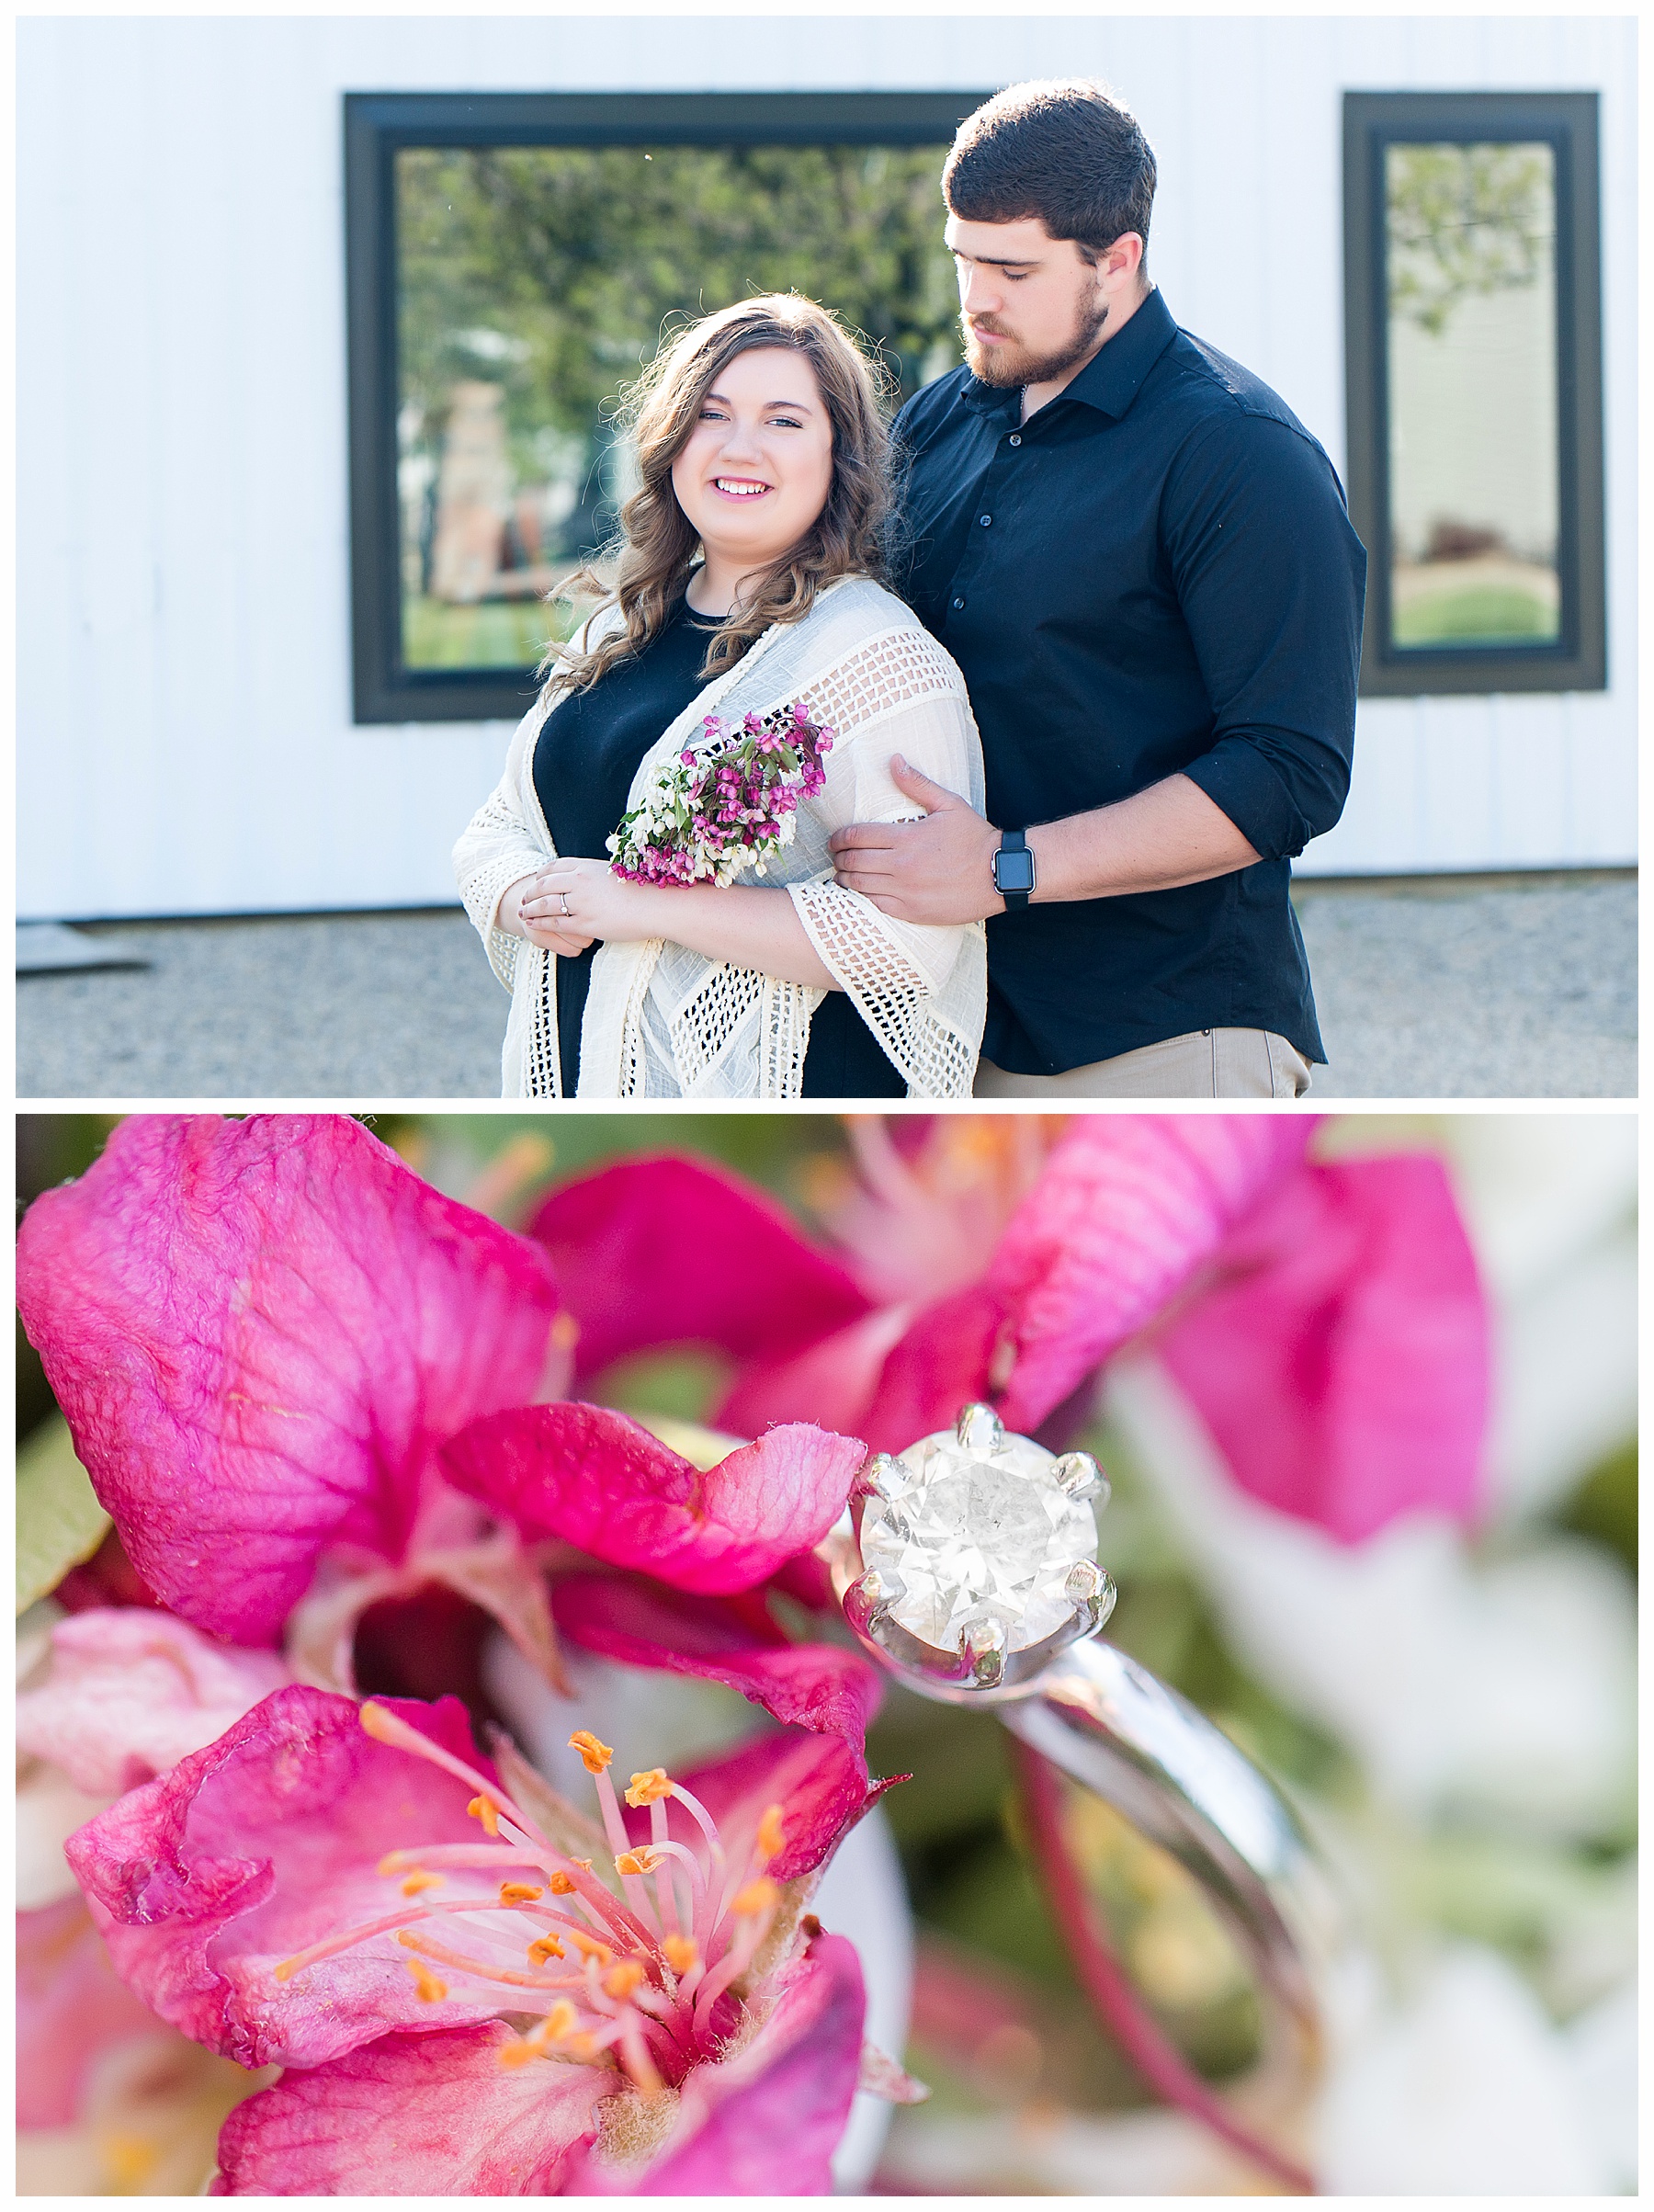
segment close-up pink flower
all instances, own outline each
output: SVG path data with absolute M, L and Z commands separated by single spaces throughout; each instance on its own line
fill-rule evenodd
M 17 1297 L 26 1328 L 143 1606 L 77 1610 L 122 1580 L 69 1564 L 48 1666 L 24 1695 L 19 1743 L 104 1806 L 67 1843 L 104 2035 L 145 2018 L 264 2082 L 224 2122 L 211 2188 L 220 2195 L 811 2194 L 828 2191 L 858 2089 L 902 2104 L 924 2093 L 867 2034 L 869 1983 L 889 1968 L 812 1905 L 818 1883 L 898 1775 L 868 1773 L 883 1678 L 838 1620 L 820 1557 L 869 1450 L 901 1450 L 977 1401 L 1061 1451 L 1089 1428 L 1099 1376 L 1148 1348 L 1185 1396 L 1240 1492 L 1351 1548 L 1420 1512 L 1473 1526 L 1479 1508 L 1490 1352 L 1478 1272 L 1440 1158 L 1425 1151 L 1326 1157 L 1304 1117 L 1192 1115 L 863 1120 L 811 1171 L 814 1230 L 727 1167 L 671 1153 L 564 1174 L 515 1231 L 431 1185 L 361 1124 L 329 1116 L 127 1120 L 78 1181 L 37 1197 L 20 1230 Z M 1153 2089 L 1291 2185 L 1299 2168 L 1225 2116 L 1109 1968 L 1101 2014 Z M 726 1703 L 678 1749 L 671 1704 L 625 1777 L 585 1702 L 631 1680 Z M 600 1401 L 640 1364 L 689 1349 L 722 1378 L 697 1428 Z M 1050 1805 L 1028 1831 L 1053 1899 L 1081 1895 Z M 583 1760 L 591 1798 L 571 1795 L 566 1741 Z M 1097 1944 L 1077 1922 L 1059 1939 L 1090 1957 Z

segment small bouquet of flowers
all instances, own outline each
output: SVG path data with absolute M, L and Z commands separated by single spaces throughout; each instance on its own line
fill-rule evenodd
M 822 758 L 833 747 L 834 731 L 815 721 L 809 702 L 797 700 L 761 717 L 750 711 L 738 728 L 711 714 L 703 719 L 707 740 L 699 752 L 687 748 L 655 771 L 640 804 L 630 810 L 606 842 L 614 871 L 628 880 L 653 884 L 689 884 L 705 880 L 725 888 L 748 868 L 762 877 L 769 861 L 793 840 L 799 798 L 816 796 L 826 783 Z

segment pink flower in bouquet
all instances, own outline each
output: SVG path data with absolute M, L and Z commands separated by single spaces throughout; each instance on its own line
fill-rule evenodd
M 1240 1487 L 1351 1543 L 1420 1506 L 1468 1515 L 1476 1502 L 1488 1393 L 1488 1316 L 1469 1245 L 1441 1162 L 1422 1152 L 1309 1164 L 1304 1156 L 1315 1124 L 1305 1117 L 1080 1115 L 1060 1123 L 985 1116 L 939 1118 L 903 1152 L 877 1122 L 853 1122 L 864 1177 L 835 1207 L 839 1250 L 814 1245 L 770 1199 L 718 1170 L 674 1157 L 619 1163 L 554 1191 L 529 1225 L 556 1260 L 580 1325 L 577 1378 L 650 1346 L 701 1342 L 732 1359 L 735 1380 L 716 1420 L 737 1434 L 804 1413 L 891 1450 L 947 1424 L 966 1401 L 991 1401 L 1013 1429 L 1069 1428 L 1100 1367 L 1146 1331 L 1211 1431 Z M 693 1269 L 673 1264 L 685 1247 L 698 1253 Z
M 790 839 L 799 795 L 814 796 L 825 786 L 821 757 L 832 749 L 834 732 L 813 721 L 809 705 L 801 700 L 762 716 L 747 712 L 736 738 L 714 714 L 704 718 L 702 727 L 714 751 L 705 757 L 686 746 L 674 762 L 658 768 L 639 806 L 629 811 L 607 843 L 614 870 L 629 880 L 684 884 L 705 880 L 726 885 L 750 867 L 758 874 Z

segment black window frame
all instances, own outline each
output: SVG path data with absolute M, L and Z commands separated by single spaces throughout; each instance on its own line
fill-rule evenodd
M 1369 696 L 1592 691 L 1607 687 L 1598 100 L 1596 93 L 1346 92 L 1343 102 L 1344 267 L 1348 490 L 1352 520 L 1369 553 L 1369 571 L 1360 690 Z M 1486 646 L 1456 644 L 1398 649 L 1391 645 L 1385 150 L 1391 143 L 1542 142 L 1554 150 L 1557 205 L 1559 639 L 1556 643 Z
M 538 689 L 530 672 L 504 669 L 422 671 L 407 668 L 402 657 L 401 525 L 396 494 L 398 390 L 394 156 L 402 149 L 421 147 L 801 144 L 946 144 L 988 91 L 951 92 L 664 94 L 347 94 L 344 96 L 346 302 L 354 723 L 364 724 L 520 719 Z

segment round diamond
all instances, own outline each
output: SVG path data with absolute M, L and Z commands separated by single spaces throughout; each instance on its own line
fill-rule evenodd
M 1000 1432 L 991 1419 L 969 1424 L 968 1444 L 950 1431 L 925 1437 L 889 1462 L 879 1483 L 886 1495 L 867 1501 L 860 1528 L 863 1564 L 879 1572 L 891 1620 L 925 1644 L 957 1652 L 965 1630 L 992 1619 L 1003 1622 L 1012 1652 L 1037 1644 L 1073 1620 L 1074 1601 L 1064 1593 L 1064 1582 L 1077 1562 L 1094 1559 L 1098 1533 L 1092 1506 L 1067 1494 L 1057 1479 L 1058 1459 L 1031 1440 Z

